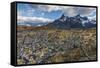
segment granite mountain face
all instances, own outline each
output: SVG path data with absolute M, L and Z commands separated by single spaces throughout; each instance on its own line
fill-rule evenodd
M 62 16 L 58 19 L 54 21 L 53 22 L 46 25 L 48 27 L 57 28 L 61 29 L 59 28 L 63 29 L 76 28 L 89 28 L 96 27 L 96 21 L 94 20 L 89 20 L 88 17 L 83 17 L 78 14 L 78 15 L 71 17 L 65 16 L 63 13 Z

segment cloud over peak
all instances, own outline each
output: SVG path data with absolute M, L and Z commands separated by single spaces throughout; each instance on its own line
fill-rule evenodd
M 87 16 L 92 13 L 92 12 L 96 10 L 96 8 L 87 7 L 83 7 L 69 6 L 61 6 L 57 5 L 59 6 L 55 5 L 37 5 L 33 4 L 35 5 L 29 5 L 33 8 L 35 8 L 41 11 L 50 12 L 59 10 L 63 12 L 64 13 L 66 14 L 64 15 L 70 16 L 74 16 L 78 14 L 85 16 Z

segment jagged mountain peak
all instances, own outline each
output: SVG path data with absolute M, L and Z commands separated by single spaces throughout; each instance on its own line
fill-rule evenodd
M 65 16 L 63 13 L 60 18 L 61 19 L 63 19 Z
M 81 17 L 81 15 L 79 14 L 77 14 L 76 17 Z
M 80 14 L 76 14 L 78 15 L 71 17 L 67 16 L 66 17 L 63 13 L 60 18 L 55 20 L 54 22 L 48 24 L 47 26 L 52 27 L 64 29 L 71 28 L 88 28 L 95 27 L 96 24 L 91 23 L 95 21 L 92 21 L 92 22 L 87 18 L 89 17 L 84 16 L 83 18 Z M 86 23 L 86 24 L 85 25 L 85 23 Z
M 66 20 L 67 18 L 68 17 L 64 15 L 64 12 L 59 19 L 61 22 L 67 21 Z

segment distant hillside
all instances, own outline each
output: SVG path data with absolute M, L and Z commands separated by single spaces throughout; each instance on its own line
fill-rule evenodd
M 51 29 L 45 26 L 36 27 L 30 26 L 17 26 L 17 30 L 40 30 L 43 29 L 43 30 L 47 29 L 45 30 L 49 29 Z

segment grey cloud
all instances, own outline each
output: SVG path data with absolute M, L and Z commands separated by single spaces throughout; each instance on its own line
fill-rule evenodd
M 31 7 L 41 11 L 45 11 L 49 12 L 59 10 L 63 9 L 59 6 L 52 5 L 54 6 L 50 5 L 39 5 L 33 4 L 35 5 L 30 5 Z
M 81 7 L 67 6 L 63 6 L 49 5 L 30 5 L 31 7 L 37 9 L 41 11 L 47 11 L 48 12 L 60 10 L 66 14 L 64 15 L 73 16 L 74 16 L 78 14 L 85 16 L 87 16 L 95 10 L 97 10 L 95 8 L 85 7 Z
M 91 14 L 91 13 L 97 9 L 94 8 L 82 7 L 71 7 L 63 10 L 65 14 L 66 15 L 70 16 L 74 16 L 78 14 L 82 15 L 83 16 L 87 16 Z

